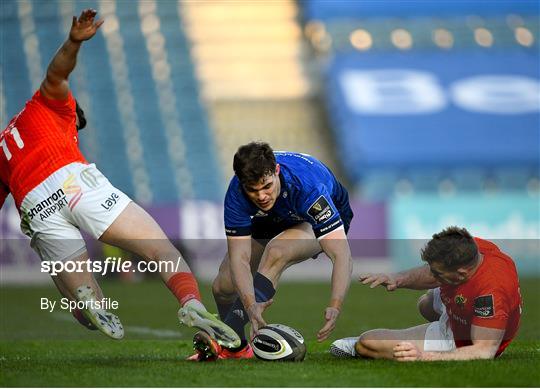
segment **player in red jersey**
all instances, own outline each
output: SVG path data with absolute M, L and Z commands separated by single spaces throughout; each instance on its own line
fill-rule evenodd
M 522 306 L 517 272 L 514 262 L 493 243 L 479 238 L 473 238 L 464 228 L 450 227 L 433 236 L 422 251 L 422 258 L 428 265 L 395 274 L 367 274 L 360 277 L 362 284 L 370 284 L 372 288 L 380 285 L 391 291 L 401 288 L 416 289 L 431 289 L 421 297 L 418 304 L 420 312 L 430 323 L 402 330 L 377 329 L 365 332 L 360 337 L 340 339 L 331 344 L 331 353 L 337 356 L 356 356 L 392 359 L 400 361 L 417 361 L 489 359 L 500 356 L 518 332 Z
M 113 186 L 94 165 L 87 162 L 78 147 L 78 131 L 84 127 L 86 120 L 69 89 L 68 77 L 75 67 L 77 55 L 83 41 L 91 39 L 103 23 L 103 20 L 95 20 L 96 10 L 85 9 L 78 18 L 74 16 L 68 38 L 52 59 L 39 89 L 27 103 L 22 111 L 11 120 L 8 126 L 0 135 L 0 207 L 4 203 L 6 196 L 11 193 L 21 216 L 21 230 L 31 238 L 31 245 L 43 261 L 62 261 L 85 262 L 89 257 L 79 229 L 85 230 L 100 241 L 128 250 L 149 261 L 172 261 L 176 268 L 163 266 L 160 275 L 182 306 L 178 314 L 181 323 L 201 328 L 223 345 L 234 347 L 241 343 L 235 332 L 208 312 L 201 302 L 197 282 L 180 253 L 172 244 L 158 225 L 146 212 L 121 191 Z M 85 309 L 72 313 L 87 328 L 96 329 L 115 339 L 123 338 L 123 328 L 117 316 L 92 303 L 103 299 L 103 293 L 90 271 L 62 272 L 52 277 L 61 294 L 73 301 L 86 301 Z

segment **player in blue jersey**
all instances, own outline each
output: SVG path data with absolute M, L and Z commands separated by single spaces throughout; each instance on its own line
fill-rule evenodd
M 213 293 L 221 318 L 240 335 L 243 344 L 236 349 L 222 348 L 203 332 L 197 333 L 194 339 L 196 354 L 189 358 L 198 361 L 233 358 L 253 358 L 253 352 L 246 338 L 244 326 L 251 321 L 252 337 L 265 323 L 261 313 L 271 304 L 279 278 L 284 270 L 290 266 L 314 257 L 324 251 L 333 263 L 331 294 L 324 316 L 325 323 L 317 335 L 319 341 L 325 340 L 334 328 L 344 299 L 349 287 L 352 268 L 351 255 L 346 235 L 353 216 L 347 192 L 327 167 L 311 155 L 289 152 L 274 152 L 266 142 L 252 142 L 239 148 L 234 157 L 233 167 L 235 172 L 225 196 L 224 213 L 228 250 L 213 284 Z

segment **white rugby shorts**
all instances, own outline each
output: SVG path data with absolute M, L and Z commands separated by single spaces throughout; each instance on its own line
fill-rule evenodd
M 70 259 L 83 253 L 86 248 L 80 229 L 86 231 L 95 239 L 99 238 L 121 213 L 131 201 L 129 197 L 111 184 L 105 176 L 92 164 L 85 164 L 76 162 L 67 165 L 56 171 L 26 195 L 22 202 L 20 209 L 21 217 L 21 231 L 31 238 L 31 246 L 38 254 L 42 260 L 53 261 Z
M 441 315 L 438 321 L 432 322 L 428 327 L 426 331 L 424 343 L 424 351 L 442 352 L 451 351 L 456 349 L 453 332 L 451 330 L 446 310 L 440 296 L 440 288 L 430 289 L 433 296 L 433 309 Z

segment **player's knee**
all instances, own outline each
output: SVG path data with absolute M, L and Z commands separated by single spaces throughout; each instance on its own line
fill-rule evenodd
M 424 295 L 420 296 L 417 302 L 417 308 L 421 315 L 425 317 L 425 313 L 428 307 L 427 306 L 429 303 L 429 298 L 427 294 L 422 294 Z
M 365 348 L 360 339 L 356 342 L 355 347 L 355 351 L 357 356 L 365 357 L 365 358 L 369 357 L 368 354 L 368 350 L 369 349 Z
M 286 264 L 285 250 L 277 244 L 270 243 L 266 248 L 263 254 L 261 262 L 259 267 L 260 269 L 279 268 L 284 267 Z
M 224 292 L 221 281 L 220 282 L 219 276 L 215 278 L 212 284 L 212 292 L 215 298 L 216 297 L 220 297 L 224 295 Z
M 369 338 L 369 333 L 363 333 L 355 344 L 355 350 L 357 355 L 368 358 L 372 358 L 376 357 L 376 351 L 377 347 L 376 340 Z
M 376 340 L 371 337 L 369 332 L 365 332 L 359 338 L 357 343 L 361 345 L 363 348 L 372 350 L 376 348 Z
M 214 297 L 216 301 L 221 302 L 225 300 L 229 300 L 230 296 L 234 297 L 235 293 L 233 285 L 230 286 L 218 275 L 212 284 L 212 292 Z
M 422 295 L 419 299 L 417 304 L 419 312 L 427 321 L 432 322 L 438 320 L 440 315 L 434 310 L 433 305 L 433 296 L 428 293 Z

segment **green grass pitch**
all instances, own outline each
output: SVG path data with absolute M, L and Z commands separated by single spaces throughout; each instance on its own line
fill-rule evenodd
M 525 308 L 519 336 L 500 359 L 493 361 L 422 363 L 400 363 L 388 361 L 340 360 L 333 358 L 327 351 L 332 339 L 356 335 L 367 329 L 379 327 L 397 328 L 420 324 L 422 320 L 416 310 L 416 300 L 421 292 L 409 291 L 387 292 L 381 289 L 375 290 L 353 283 L 337 327 L 329 341 L 317 344 L 315 334 L 322 325 L 322 314 L 330 292 L 329 283 L 284 283 L 279 288 L 273 304 L 264 315 L 268 322 L 283 323 L 298 329 L 307 340 L 308 355 L 303 363 L 273 363 L 256 360 L 242 361 L 220 361 L 216 363 L 194 363 L 183 360 L 191 353 L 190 343 L 193 330 L 177 325 L 176 313 L 177 303 L 162 284 L 156 280 L 135 284 L 125 284 L 115 281 L 101 282 L 105 294 L 120 301 L 119 314 L 126 329 L 126 338 L 121 341 L 110 340 L 75 323 L 68 313 L 56 310 L 53 314 L 39 310 L 40 297 L 60 298 L 53 287 L 5 287 L 0 290 L 0 386 L 57 386 L 61 387 L 114 386 L 208 386 L 231 387 L 303 386 L 316 387 L 379 386 L 490 386 L 540 386 L 540 279 L 522 279 L 522 286 Z M 214 308 L 209 286 L 202 284 L 205 304 Z

